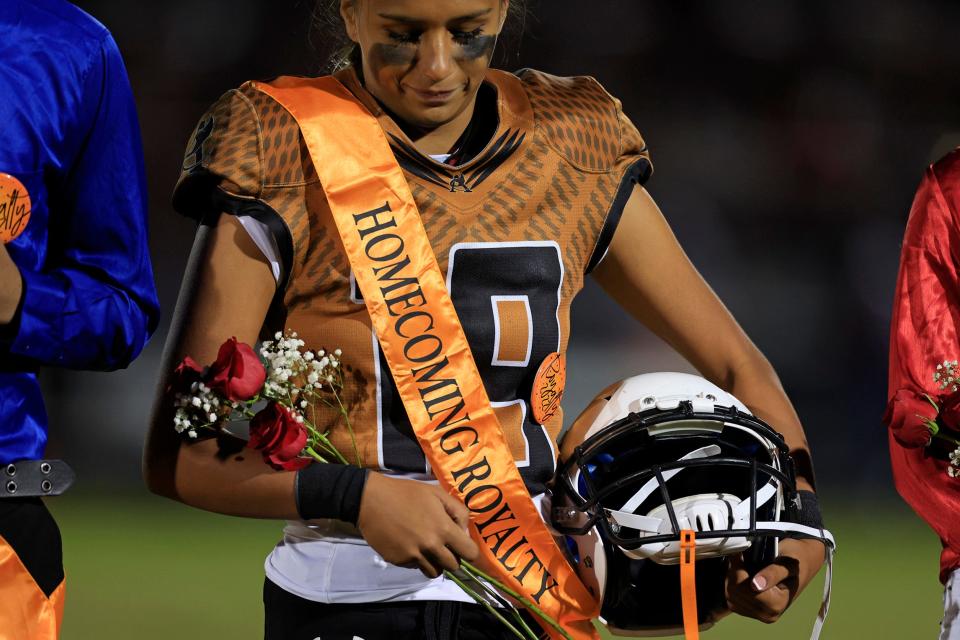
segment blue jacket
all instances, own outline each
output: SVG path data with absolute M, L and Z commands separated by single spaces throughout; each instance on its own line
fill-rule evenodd
M 0 326 L 0 463 L 42 457 L 47 437 L 47 419 L 35 372 L 41 366 L 104 370 L 126 367 L 140 352 L 157 324 L 159 311 L 147 243 L 145 176 L 139 126 L 126 71 L 114 40 L 103 26 L 71 4 L 58 0 L 1 0 L 0 11 L 0 172 L 12 175 L 26 188 L 32 208 L 27 227 L 7 248 L 22 274 L 24 292 L 13 322 Z M 0 191 L 0 207 L 14 195 Z

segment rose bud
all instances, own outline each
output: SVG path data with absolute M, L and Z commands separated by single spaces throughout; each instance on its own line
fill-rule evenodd
M 237 341 L 234 336 L 221 345 L 216 361 L 212 364 L 207 374 L 209 387 L 216 392 L 233 401 L 247 400 L 255 396 L 261 389 L 266 378 L 266 373 L 262 363 L 249 345 Z
M 924 447 L 930 443 L 932 436 L 931 432 L 924 421 L 925 417 L 931 420 L 936 420 L 936 413 L 932 404 L 926 399 L 910 390 L 900 389 L 889 402 L 882 421 L 887 424 L 891 430 L 895 439 L 903 446 L 907 448 L 913 448 Z
M 277 468 L 288 470 L 300 469 L 310 464 L 311 460 L 299 457 L 307 442 L 307 435 L 303 426 L 287 408 L 275 402 L 270 402 L 266 407 L 254 416 L 249 425 L 250 437 L 247 446 L 261 451 L 265 461 Z
M 940 411 L 939 415 L 943 423 L 948 427 L 955 430 L 960 430 L 960 391 L 949 395 L 941 397 Z
M 192 384 L 201 380 L 203 373 L 203 368 L 195 361 L 187 355 L 174 370 L 170 378 L 167 391 L 189 392 Z

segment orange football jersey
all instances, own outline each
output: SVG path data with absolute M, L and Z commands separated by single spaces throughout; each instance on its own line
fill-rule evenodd
M 464 163 L 453 167 L 422 154 L 362 85 L 351 68 L 336 76 L 379 120 L 410 187 L 488 393 L 530 493 L 540 493 L 554 471 L 562 413 L 558 412 L 541 425 L 534 421 L 529 403 L 535 374 L 542 361 L 552 352 L 565 352 L 569 335 L 569 308 L 586 275 L 603 258 L 633 184 L 645 182 L 653 169 L 643 140 L 615 100 L 591 77 L 560 78 L 531 70 L 508 73 L 490 69 L 476 105 L 496 112 L 495 131 L 485 148 Z M 190 141 L 173 201 L 176 210 L 199 219 L 222 212 L 255 217 L 271 229 L 284 266 L 273 308 L 264 325 L 264 336 L 285 328 L 296 331 L 311 349 L 343 349 L 344 395 L 364 465 L 416 475 L 429 472 L 383 358 L 299 128 L 280 105 L 248 83 L 224 95 L 201 119 Z M 354 449 L 343 423 L 332 425 L 333 442 L 347 457 Z

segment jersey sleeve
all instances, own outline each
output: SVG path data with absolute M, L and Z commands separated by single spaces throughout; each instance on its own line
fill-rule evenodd
M 621 101 L 607 94 L 615 107 L 618 147 L 616 157 L 613 163 L 613 170 L 619 177 L 616 193 L 598 236 L 596 245 L 586 266 L 585 273 L 591 273 L 605 256 L 621 218 L 625 205 L 635 186 L 645 184 L 653 173 L 653 165 L 647 144 L 637 128 L 623 110 Z M 606 91 L 597 83 L 597 87 L 606 94 Z
M 52 209 L 48 256 L 41 270 L 20 266 L 24 290 L 14 320 L 0 332 L 0 360 L 18 358 L 31 367 L 46 365 L 77 369 L 112 370 L 125 367 L 139 355 L 159 321 L 159 309 L 147 243 L 146 189 L 140 131 L 131 89 L 120 53 L 113 38 L 106 34 L 91 59 L 78 92 L 83 96 L 77 110 L 57 114 L 73 139 L 83 141 L 61 176 L 48 176 L 48 189 L 57 193 L 56 204 Z
M 216 208 L 224 197 L 245 200 L 254 200 L 260 197 L 262 189 L 261 147 L 257 115 L 249 99 L 236 89 L 223 95 L 200 119 L 189 139 L 182 163 L 180 176 L 173 194 L 173 205 L 178 212 L 199 220 Z
M 280 289 L 284 288 L 299 257 L 295 247 L 305 245 L 308 232 L 304 216 L 293 216 L 274 196 L 278 191 L 269 181 L 270 165 L 277 160 L 269 151 L 271 140 L 269 133 L 270 121 L 263 122 L 263 103 L 267 98 L 248 84 L 223 95 L 199 120 L 188 141 L 172 201 L 175 210 L 201 223 L 212 224 L 222 213 L 252 218 L 268 228 L 280 262 L 279 274 L 273 269 Z M 277 258 L 264 252 L 268 260 Z
M 598 193 L 594 203 L 602 209 L 602 219 L 585 221 L 590 228 L 591 248 L 581 266 L 584 275 L 593 270 L 605 255 L 622 214 L 626 202 L 636 185 L 645 183 L 652 173 L 653 168 L 648 148 L 642 136 L 624 112 L 621 102 L 609 94 L 597 80 L 589 76 L 560 77 L 531 69 L 522 69 L 516 73 L 523 83 L 535 114 L 536 125 L 547 145 L 564 160 L 567 165 L 583 175 L 588 174 L 601 177 L 602 193 Z

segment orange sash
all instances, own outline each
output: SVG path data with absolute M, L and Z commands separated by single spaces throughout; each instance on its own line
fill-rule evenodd
M 386 359 L 419 442 L 440 485 L 463 502 L 470 512 L 471 534 L 481 550 L 485 570 L 533 601 L 577 639 L 597 637 L 590 620 L 598 614 L 598 607 L 565 558 L 529 496 L 489 400 L 409 188 L 378 122 L 345 87 L 333 78 L 286 78 L 255 86 L 284 106 L 299 124 Z M 553 629 L 547 629 L 553 639 L 563 637 Z
M 62 619 L 65 594 L 65 581 L 60 583 L 48 598 L 36 583 L 10 544 L 0 536 L 0 640 L 57 640 Z

